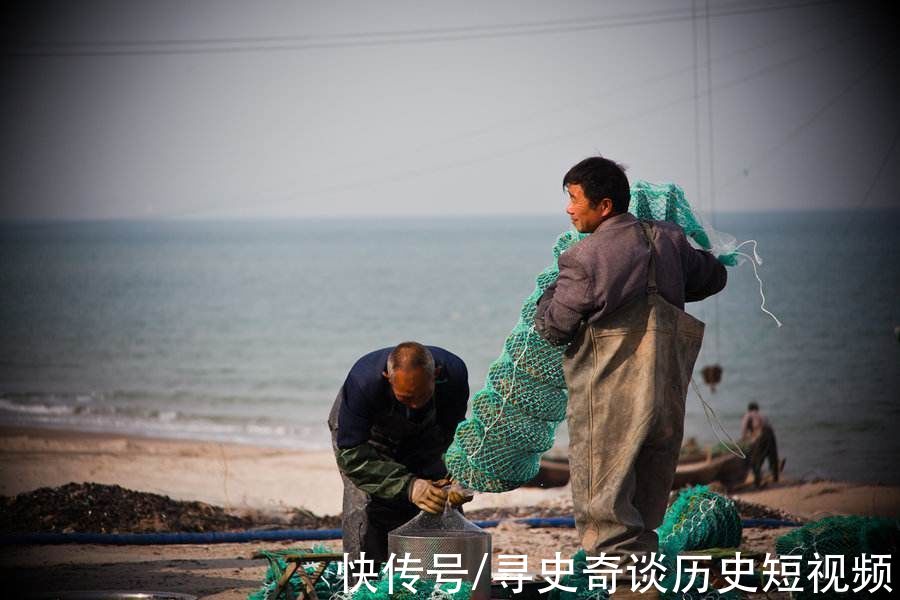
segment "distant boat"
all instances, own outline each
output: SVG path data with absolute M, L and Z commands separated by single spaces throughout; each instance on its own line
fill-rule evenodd
M 728 489 L 741 485 L 746 479 L 750 468 L 747 461 L 728 452 L 713 456 L 710 449 L 704 451 L 687 448 L 681 458 L 677 467 L 672 489 L 679 489 L 687 485 L 707 484 L 718 481 Z M 563 454 L 541 458 L 539 474 L 531 481 L 525 484 L 525 487 L 536 487 L 547 488 L 564 486 L 569 482 L 570 476 L 568 460 Z

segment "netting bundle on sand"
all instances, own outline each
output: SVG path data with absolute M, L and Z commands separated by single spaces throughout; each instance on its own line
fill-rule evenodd
M 445 456 L 445 463 L 456 480 L 469 488 L 484 492 L 502 492 L 514 489 L 534 478 L 539 470 L 540 456 L 553 446 L 556 427 L 566 416 L 567 393 L 562 367 L 563 347 L 553 347 L 535 332 L 533 322 L 537 303 L 544 291 L 558 276 L 557 260 L 561 253 L 588 235 L 569 230 L 559 236 L 553 248 L 554 262 L 537 276 L 535 289 L 523 303 L 518 322 L 506 340 L 501 355 L 490 365 L 484 387 L 472 397 L 472 417 L 458 425 L 454 439 Z M 681 189 L 675 184 L 652 184 L 638 180 L 631 189 L 632 198 L 628 211 L 642 219 L 665 220 L 678 224 L 700 247 L 711 248 L 710 235 L 693 212 Z M 730 264 L 727 254 L 722 254 L 719 261 Z
M 710 491 L 706 486 L 698 485 L 681 491 L 678 497 L 667 510 L 662 524 L 657 531 L 661 553 L 674 556 L 685 550 L 738 547 L 741 541 L 742 527 L 739 513 L 732 499 Z
M 742 531 L 740 516 L 732 500 L 721 495 L 711 492 L 704 485 L 682 490 L 677 499 L 666 511 L 663 523 L 657 532 L 659 536 L 661 563 L 665 570 L 658 580 L 662 589 L 661 597 L 681 600 L 720 599 L 740 598 L 738 593 L 722 594 L 711 588 L 701 592 L 696 591 L 701 581 L 696 581 L 692 589 L 675 591 L 675 586 L 691 581 L 691 577 L 677 571 L 677 557 L 680 552 L 713 548 L 728 548 L 740 546 Z M 561 578 L 561 585 L 576 588 L 575 592 L 554 589 L 549 600 L 604 600 L 609 597 L 605 589 L 590 587 L 590 575 L 584 571 L 589 567 L 585 550 L 580 550 L 573 557 L 573 574 Z M 620 577 L 617 586 L 631 587 L 630 579 Z
M 856 560 L 863 555 L 886 555 L 895 556 L 900 545 L 900 520 L 895 519 L 855 516 L 834 516 L 810 523 L 776 539 L 776 553 L 780 556 L 801 556 L 799 573 L 804 592 L 795 592 L 794 597 L 799 599 L 810 598 L 846 598 L 873 595 L 863 590 L 859 595 L 852 593 L 839 593 L 831 589 L 814 593 L 812 578 L 817 565 L 821 565 L 826 556 L 842 556 L 845 572 L 852 572 Z M 823 581 L 821 588 L 826 587 Z

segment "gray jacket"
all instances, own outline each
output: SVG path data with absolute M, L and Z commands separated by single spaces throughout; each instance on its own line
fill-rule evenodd
M 649 260 L 649 249 L 638 219 L 629 213 L 622 213 L 606 220 L 590 235 L 561 254 L 558 260 L 559 276 L 556 282 L 547 288 L 538 303 L 535 321 L 536 331 L 553 345 L 564 345 L 573 339 L 584 322 L 594 323 L 646 292 Z M 685 302 L 701 300 L 723 289 L 727 279 L 726 269 L 711 253 L 693 248 L 678 225 L 667 222 L 653 221 L 653 241 L 656 260 L 657 286 L 664 299 L 682 310 Z

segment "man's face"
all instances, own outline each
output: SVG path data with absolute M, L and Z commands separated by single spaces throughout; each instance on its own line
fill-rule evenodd
M 412 409 L 418 409 L 424 406 L 433 396 L 435 387 L 435 379 L 433 375 L 429 375 L 425 369 L 412 369 L 406 370 L 396 369 L 391 376 L 383 375 L 388 379 L 393 393 L 398 402 Z
M 590 202 L 584 195 L 582 187 L 578 184 L 571 184 L 566 187 L 569 197 L 569 202 L 566 211 L 570 217 L 572 224 L 576 230 L 582 233 L 591 233 L 607 218 L 612 215 L 612 201 L 607 198 L 602 199 L 595 207 L 591 206 Z

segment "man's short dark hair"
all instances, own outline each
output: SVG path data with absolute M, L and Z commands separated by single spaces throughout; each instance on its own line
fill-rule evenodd
M 581 187 L 592 208 L 596 208 L 600 201 L 609 197 L 613 204 L 613 209 L 616 214 L 626 212 L 630 202 L 630 186 L 623 167 L 617 163 L 601 156 L 595 156 L 583 160 L 571 168 L 565 175 L 563 179 L 563 187 L 574 184 Z
M 387 370 L 389 375 L 398 369 L 403 370 L 424 369 L 429 375 L 433 375 L 435 370 L 434 358 L 428 348 L 418 342 L 408 341 L 397 345 L 388 356 L 387 365 Z
M 749 402 L 747 410 L 750 411 L 758 411 L 759 409 L 759 405 L 755 402 Z

